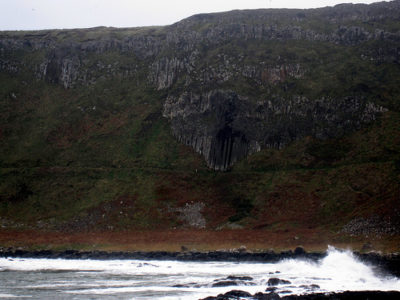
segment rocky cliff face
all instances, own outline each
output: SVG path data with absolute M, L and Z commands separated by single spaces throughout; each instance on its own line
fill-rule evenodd
M 290 142 L 308 136 L 312 136 L 323 139 L 339 136 L 375 119 L 378 113 L 386 110 L 369 102 L 365 103 L 362 99 L 351 97 L 340 99 L 324 98 L 311 100 L 305 97 L 295 96 L 289 98 L 261 99 L 254 103 L 247 98 L 232 91 L 220 90 L 213 90 L 202 94 L 184 93 L 177 98 L 169 97 L 164 105 L 164 116 L 170 119 L 174 135 L 182 142 L 193 147 L 196 151 L 204 156 L 210 168 L 218 170 L 226 170 L 237 161 L 264 148 L 281 148 Z
M 400 59 L 400 0 L 369 5 L 340 5 L 335 7 L 312 10 L 272 10 L 238 11 L 217 14 L 197 15 L 163 28 L 127 29 L 98 29 L 66 31 L 53 31 L 24 34 L 4 33 L 0 35 L 0 71 L 9 73 L 30 72 L 35 79 L 61 85 L 66 89 L 97 84 L 97 82 L 115 78 L 128 78 L 136 85 L 152 87 L 166 92 L 163 101 L 163 116 L 169 119 L 173 133 L 179 141 L 188 145 L 204 156 L 209 167 L 218 170 L 226 170 L 241 158 L 268 147 L 281 148 L 292 141 L 308 136 L 325 139 L 342 135 L 376 119 L 379 114 L 387 109 L 370 96 L 372 88 L 371 81 L 366 74 L 382 71 L 382 64 L 398 64 Z M 345 69 L 356 64 L 355 70 L 338 74 L 338 69 Z

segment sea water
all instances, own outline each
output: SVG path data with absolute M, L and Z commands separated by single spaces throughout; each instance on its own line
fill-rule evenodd
M 0 298 L 64 299 L 197 299 L 220 294 L 235 289 L 247 291 L 252 294 L 266 291 L 269 278 L 280 278 L 291 282 L 278 286 L 276 292 L 282 295 L 322 292 L 359 291 L 363 290 L 400 291 L 400 278 L 374 273 L 374 267 L 357 260 L 350 251 L 340 251 L 330 247 L 327 256 L 319 261 L 311 261 L 296 259 L 287 259 L 276 263 L 220 262 L 141 261 L 137 260 L 82 260 L 0 258 Z M 216 282 L 225 280 L 229 276 L 251 276 L 252 280 L 237 281 L 238 286 L 212 287 Z M 310 285 L 317 285 L 314 289 L 310 289 Z

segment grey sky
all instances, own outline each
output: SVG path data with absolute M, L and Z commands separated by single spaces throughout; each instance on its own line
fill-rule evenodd
M 171 24 L 194 14 L 242 9 L 269 8 L 311 8 L 335 5 L 339 3 L 371 3 L 379 1 L 362 0 L 358 1 L 334 0 L 306 0 L 300 1 L 284 0 L 171 0 L 0 0 L 0 30 L 44 29 L 63 28 L 83 28 L 99 26 L 128 27 Z

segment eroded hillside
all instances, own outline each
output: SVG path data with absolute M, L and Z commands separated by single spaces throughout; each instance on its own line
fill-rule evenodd
M 399 234 L 400 118 L 400 0 L 366 5 L 339 5 L 335 7 L 309 10 L 258 10 L 196 15 L 170 26 L 126 29 L 104 28 L 26 32 L 1 32 L 0 37 L 0 161 L 1 165 L 0 198 L 0 221 L 3 228 L 31 228 L 82 231 L 136 229 L 195 228 L 244 228 L 280 230 L 303 228 L 353 234 L 382 234 L 391 236 Z

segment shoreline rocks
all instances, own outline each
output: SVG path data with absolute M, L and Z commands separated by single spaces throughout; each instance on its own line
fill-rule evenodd
M 267 283 L 269 287 L 270 286 L 275 286 L 283 284 L 290 284 L 291 282 L 287 280 L 277 278 L 273 277 L 275 278 L 270 278 Z
M 253 295 L 243 291 L 237 290 L 232 290 L 232 291 L 213 297 L 213 296 L 201 299 L 202 300 L 225 300 L 240 299 L 273 300 L 312 300 L 325 299 L 340 300 L 344 299 L 359 300 L 382 300 L 380 299 L 395 300 L 400 299 L 400 292 L 396 291 L 390 291 L 386 292 L 380 291 L 348 291 L 340 293 L 319 293 L 303 295 L 294 295 L 282 296 L 282 297 L 275 293 L 271 293 L 267 294 L 263 293 L 257 293 Z
M 142 252 L 138 251 L 134 252 L 79 251 L 75 250 L 56 251 L 50 250 L 30 251 L 19 249 L 0 249 L 0 257 L 12 259 L 13 258 L 37 258 L 60 259 L 83 259 L 106 260 L 118 259 L 153 260 L 201 261 L 220 261 L 251 262 L 270 263 L 277 262 L 283 259 L 303 259 L 315 261 L 319 260 L 325 257 L 327 253 L 306 252 L 303 248 L 295 251 L 287 251 L 276 253 L 271 251 L 267 252 L 259 252 L 255 253 L 243 252 L 212 251 L 208 252 L 172 252 L 162 251 Z M 311 294 L 299 295 L 284 295 L 284 292 L 276 293 L 277 285 L 281 285 L 290 284 L 290 281 L 278 278 L 271 277 L 268 282 L 267 290 L 263 293 L 259 292 L 253 295 L 245 291 L 237 290 L 232 290 L 226 293 L 215 296 L 210 296 L 201 300 L 230 300 L 235 299 L 278 300 L 282 299 L 289 300 L 300 300 L 333 299 L 337 300 L 346 299 L 367 299 L 371 300 L 376 299 L 400 299 L 400 291 L 349 291 L 338 293 L 318 293 L 319 285 L 313 285 L 307 286 L 307 291 Z M 375 266 L 375 271 L 384 274 L 389 273 L 396 276 L 400 276 L 400 254 L 381 255 L 376 253 L 361 254 L 356 252 L 352 254 L 358 259 Z M 215 287 L 222 287 L 242 285 L 252 285 L 252 277 L 246 276 L 236 276 L 232 275 L 225 278 L 218 279 L 208 285 Z M 194 283 L 187 286 L 202 288 Z M 187 287 L 182 285 L 177 287 Z
M 297 258 L 301 258 L 313 260 L 317 260 L 326 256 L 326 253 L 310 252 L 306 252 L 299 254 L 292 251 L 285 251 L 278 253 L 270 251 L 266 252 L 261 252 L 233 251 L 235 252 L 221 250 L 205 252 L 188 251 L 180 252 L 154 251 L 145 252 L 141 251 L 126 252 L 88 251 L 69 250 L 61 251 L 45 250 L 31 251 L 20 249 L 4 249 L 0 251 L 0 257 L 42 258 L 86 259 L 97 259 L 101 260 L 116 259 L 160 260 L 196 261 L 235 261 L 270 262 L 276 262 L 283 259 Z
M 145 252 L 141 251 L 127 252 L 85 251 L 71 250 L 60 251 L 46 250 L 31 251 L 18 249 L 0 249 L 0 257 L 21 258 L 37 258 L 60 259 L 88 259 L 101 260 L 124 259 L 147 260 L 162 260 L 195 261 L 203 262 L 212 261 L 245 262 L 275 263 L 283 259 L 304 259 L 314 261 L 322 259 L 327 256 L 326 252 L 307 252 L 302 248 L 298 248 L 294 251 L 283 251 L 278 253 L 273 251 L 263 252 L 251 252 L 237 251 L 233 252 L 223 251 L 198 252 L 192 251 L 179 252 L 153 251 Z M 383 274 L 389 274 L 400 277 L 400 254 L 397 253 L 384 255 L 376 253 L 370 253 L 362 254 L 354 251 L 354 256 L 358 259 L 374 266 L 375 272 Z

